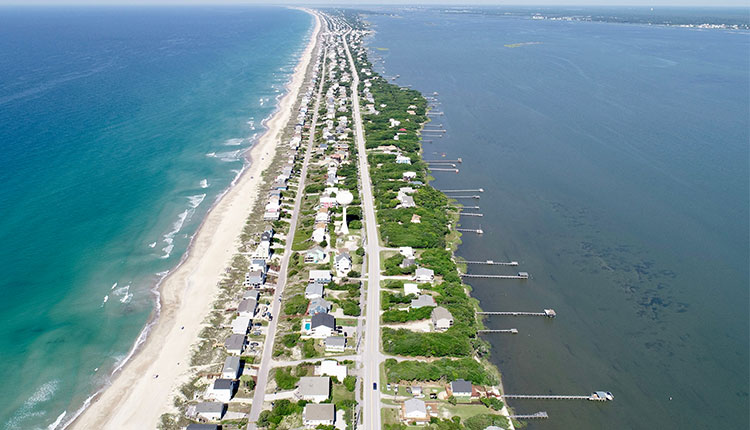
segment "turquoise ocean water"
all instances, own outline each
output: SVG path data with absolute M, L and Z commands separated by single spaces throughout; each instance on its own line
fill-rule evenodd
M 458 254 L 470 260 L 518 260 L 533 278 L 528 281 L 474 281 L 474 294 L 486 311 L 539 311 L 550 306 L 558 312 L 557 319 L 492 317 L 486 321 L 490 328 L 519 328 L 519 335 L 491 335 L 492 360 L 501 367 L 507 392 L 522 394 L 586 394 L 599 389 L 614 392 L 614 403 L 510 401 L 518 413 L 548 412 L 551 419 L 528 424 L 530 429 L 739 429 L 748 427 L 748 221 L 750 121 L 750 34 L 741 31 L 707 30 L 616 23 L 537 20 L 492 9 L 468 10 L 393 9 L 367 16 L 377 32 L 369 42 L 373 55 L 383 58 L 385 74 L 430 96 L 435 91 L 445 116 L 434 118 L 448 133 L 424 145 L 426 159 L 463 157 L 460 174 L 436 173 L 435 185 L 442 189 L 485 188 L 478 203 L 484 218 L 461 218 L 464 226 L 482 226 L 484 236 L 465 234 Z M 714 12 L 659 9 L 660 17 L 672 14 L 702 19 Z M 721 10 L 717 16 L 747 22 L 747 11 Z M 513 273 L 510 269 L 469 266 L 472 273 Z M 587 9 L 580 8 L 564 14 L 588 15 Z M 624 15 L 633 11 L 622 9 L 610 13 Z
M 0 222 L 0 380 L 0 429 L 41 428 L 70 419 L 94 390 L 106 382 L 113 368 L 125 358 L 154 310 L 156 283 L 179 262 L 207 210 L 244 167 L 243 154 L 263 130 L 262 120 L 272 113 L 312 29 L 312 18 L 304 12 L 279 8 L 4 8 L 0 9 Z

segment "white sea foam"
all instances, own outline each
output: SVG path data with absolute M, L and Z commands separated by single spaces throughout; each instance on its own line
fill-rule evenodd
M 206 196 L 206 194 L 202 194 L 198 195 L 190 196 L 188 198 L 190 203 L 190 207 L 194 209 L 196 208 L 202 203 Z
M 207 153 L 206 156 L 212 158 L 216 157 L 216 152 L 209 152 L 211 153 Z
M 149 244 L 150 249 L 151 248 L 155 248 L 155 247 L 157 243 L 158 242 L 153 242 Z
M 119 282 L 116 282 L 111 286 L 111 290 L 113 290 L 117 287 L 118 283 Z
M 245 141 L 245 139 L 241 138 L 234 138 L 226 140 L 223 144 L 226 146 L 237 146 L 242 145 Z
M 170 231 L 163 236 L 163 242 L 167 245 L 161 249 L 165 253 L 160 257 L 164 259 L 170 257 L 171 253 L 174 248 L 174 237 L 182 228 L 192 209 L 187 209 L 178 215 L 178 219 L 174 222 Z
M 119 297 L 119 301 L 124 304 L 129 303 L 132 299 L 133 295 L 130 291 L 130 283 L 128 285 L 115 289 L 113 293 L 116 297 Z
M 215 154 L 215 157 L 220 159 L 221 161 L 228 162 L 234 162 L 238 161 L 243 150 L 239 150 L 231 151 L 220 153 Z
M 209 185 L 207 179 L 202 179 L 200 182 L 200 187 L 204 189 L 208 187 Z
M 14 430 L 20 428 L 25 428 L 26 426 L 22 424 L 27 418 L 43 416 L 44 412 L 38 406 L 39 404 L 50 400 L 53 396 L 57 389 L 59 384 L 59 380 L 52 380 L 41 385 L 15 412 L 8 420 L 5 424 L 4 430 Z
M 107 296 L 106 294 L 103 299 L 103 301 L 101 305 L 102 308 L 107 302 L 109 298 L 108 294 Z
M 53 423 L 48 426 L 48 430 L 55 430 L 60 424 L 67 413 L 67 410 L 61 413 Z

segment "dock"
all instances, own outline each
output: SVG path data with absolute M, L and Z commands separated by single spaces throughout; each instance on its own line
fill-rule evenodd
M 614 400 L 614 397 L 611 392 L 597 391 L 587 395 L 558 395 L 554 394 L 548 395 L 536 395 L 514 394 L 505 394 L 501 396 L 507 399 L 522 399 L 545 400 L 579 400 L 600 401 L 605 402 Z
M 445 114 L 442 112 L 427 112 L 426 115 L 429 116 L 442 116 Z
M 479 217 L 483 217 L 483 214 L 481 213 L 472 213 L 460 212 L 459 215 L 462 216 L 470 216 Z
M 477 330 L 477 333 L 497 333 L 514 334 L 518 334 L 518 330 L 516 328 L 512 328 L 510 329 L 491 329 Z
M 541 411 L 533 414 L 517 415 L 510 415 L 510 418 L 518 420 L 540 419 L 545 419 L 549 418 L 548 414 L 544 411 Z
M 485 261 L 459 261 L 459 263 L 472 264 L 496 265 L 511 266 L 517 266 L 520 264 L 516 261 L 506 262 L 502 262 L 491 260 L 487 260 Z
M 451 199 L 480 199 L 481 197 L 482 196 L 476 195 L 459 195 L 457 196 L 453 195 L 455 196 L 450 196 Z
M 498 275 L 486 274 L 488 275 L 480 274 L 461 274 L 460 276 L 468 278 L 475 278 L 498 279 L 529 279 L 529 274 L 526 272 L 520 272 L 516 275 Z
M 478 312 L 474 312 L 478 315 L 485 315 L 508 316 L 538 316 L 550 318 L 556 318 L 556 312 L 552 309 L 544 309 L 543 312 L 488 312 L 484 311 Z
M 432 171 L 448 172 L 459 173 L 459 169 L 453 168 L 436 168 L 430 167 L 429 170 Z
M 454 160 L 443 159 L 445 160 L 422 160 L 425 162 L 429 164 L 432 163 L 462 163 L 462 158 L 458 158 Z
M 460 228 L 456 228 L 456 231 L 463 232 L 470 232 L 480 234 L 480 235 L 483 234 L 483 230 L 481 228 L 477 229 Z
M 478 206 L 451 206 L 452 208 L 459 209 L 480 209 L 480 207 Z
M 475 189 L 444 189 L 438 190 L 444 193 L 463 192 L 480 192 L 480 193 L 484 192 L 484 188 L 479 188 Z

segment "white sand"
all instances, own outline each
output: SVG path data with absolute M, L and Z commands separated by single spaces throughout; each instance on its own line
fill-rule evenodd
M 292 116 L 292 111 L 304 80 L 304 75 L 310 63 L 320 26 L 320 19 L 315 15 L 316 22 L 312 37 L 303 54 L 288 87 L 287 94 L 281 99 L 278 110 L 267 123 L 268 130 L 250 152 L 252 162 L 235 185 L 210 212 L 197 233 L 188 257 L 163 283 L 161 289 L 161 315 L 142 347 L 117 375 L 112 382 L 77 419 L 73 424 L 74 429 L 155 429 L 162 414 L 173 409 L 173 392 L 189 377 L 188 366 L 193 345 L 197 342 L 202 323 L 207 316 L 218 293 L 218 284 L 237 249 L 241 232 L 259 194 L 261 172 L 268 167 L 280 142 L 281 132 Z

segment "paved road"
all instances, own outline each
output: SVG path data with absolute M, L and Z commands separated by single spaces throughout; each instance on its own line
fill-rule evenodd
M 283 256 L 277 285 L 272 302 L 272 308 L 271 312 L 274 317 L 268 326 L 268 330 L 264 344 L 263 354 L 258 374 L 257 381 L 249 418 L 248 430 L 252 430 L 256 428 L 255 424 L 262 409 L 271 365 L 273 346 L 280 313 L 280 303 L 279 299 L 282 295 L 285 286 L 288 269 L 289 258 L 292 252 L 291 248 L 298 220 L 308 166 L 314 142 L 316 124 L 318 119 L 319 104 L 322 97 L 323 83 L 325 79 L 325 62 L 326 50 L 324 54 L 324 59 L 321 65 L 320 82 L 314 105 L 312 120 L 307 148 L 301 170 L 297 193 L 290 223 L 290 227 Z M 321 19 L 320 35 L 326 32 L 325 20 Z
M 363 210 L 365 221 L 367 249 L 368 285 L 366 310 L 366 322 L 363 358 L 364 400 L 362 407 L 364 411 L 364 429 L 381 430 L 380 399 L 380 387 L 373 389 L 373 383 L 379 383 L 379 367 L 383 359 L 380 349 L 380 260 L 380 249 L 374 207 L 374 202 L 367 158 L 358 91 L 360 80 L 349 47 L 344 37 L 344 45 L 350 64 L 353 77 L 352 88 L 353 121 L 355 126 L 355 134 L 359 157 L 359 164 L 361 177 Z

